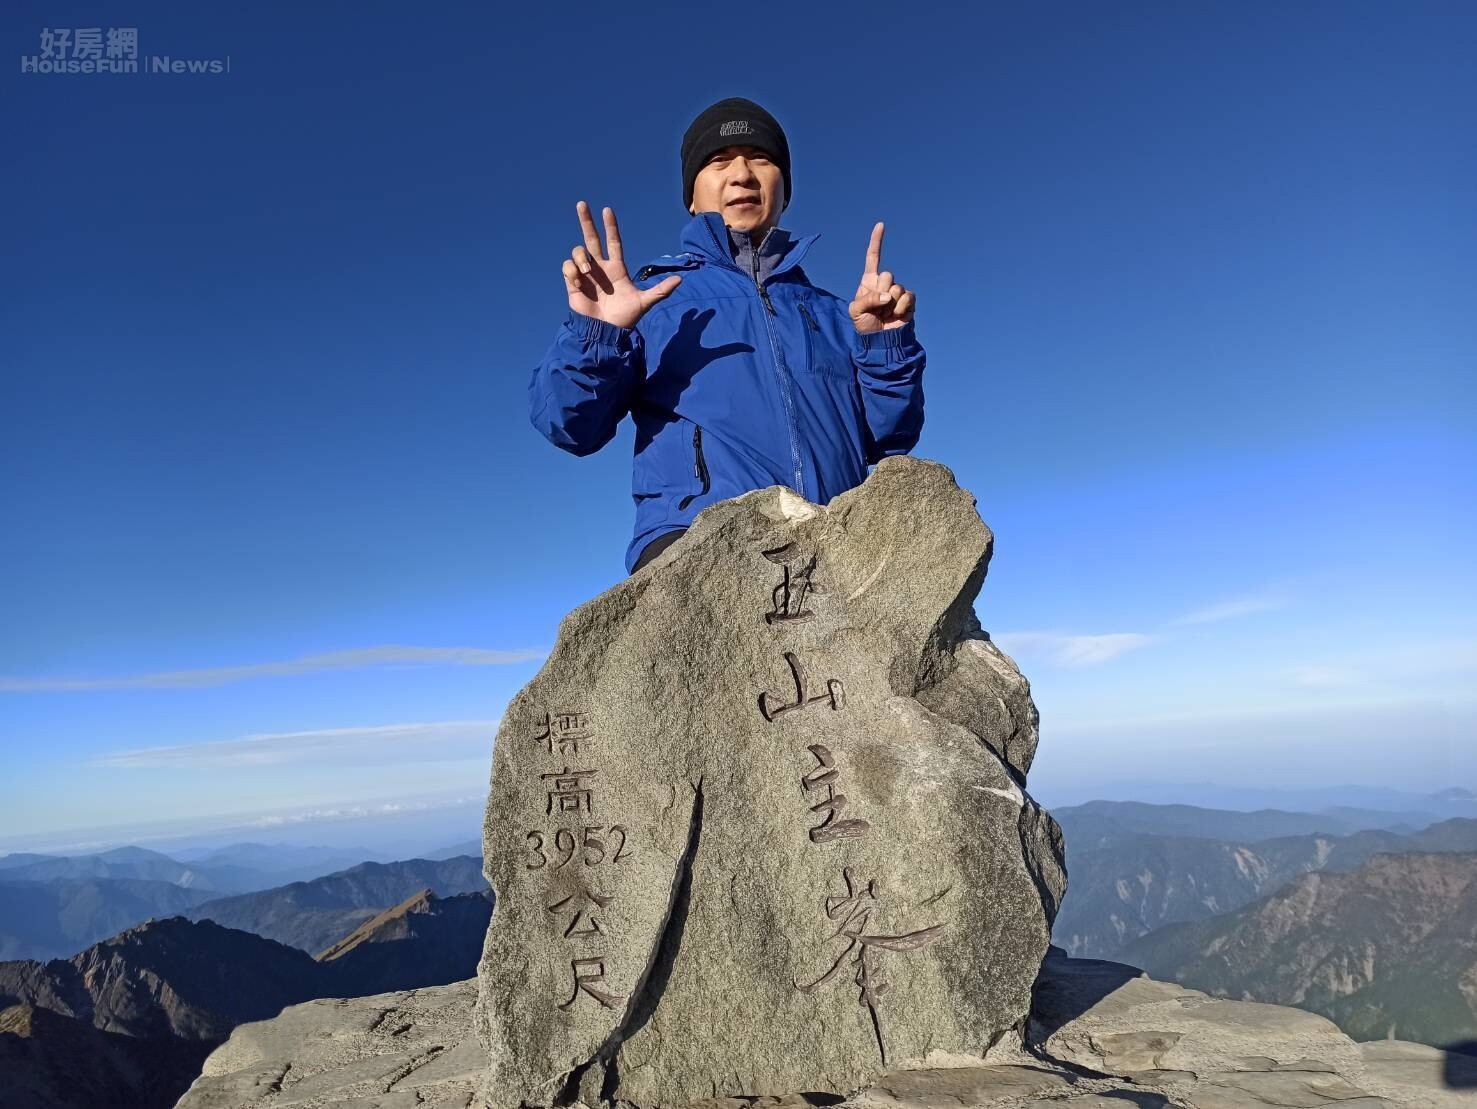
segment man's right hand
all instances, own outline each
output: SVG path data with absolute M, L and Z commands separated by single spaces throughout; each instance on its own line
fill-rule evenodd
M 562 267 L 570 309 L 624 329 L 634 326 L 650 307 L 669 296 L 681 282 L 680 275 L 672 275 L 648 290 L 641 290 L 632 282 L 625 267 L 621 241 L 613 209 L 608 206 L 602 209 L 609 255 L 602 256 L 600 239 L 588 205 L 582 200 L 577 203 L 577 211 L 583 232 L 584 245 L 575 247 Z

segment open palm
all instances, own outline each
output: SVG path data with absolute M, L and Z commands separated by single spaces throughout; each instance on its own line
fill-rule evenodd
M 598 232 L 588 205 L 582 200 L 577 203 L 577 212 L 583 232 L 584 244 L 574 248 L 562 267 L 570 309 L 621 328 L 634 326 L 651 306 L 669 296 L 681 282 L 680 275 L 673 275 L 649 289 L 641 290 L 631 281 L 625 266 L 621 240 L 613 208 L 602 209 L 608 250 L 603 254 Z

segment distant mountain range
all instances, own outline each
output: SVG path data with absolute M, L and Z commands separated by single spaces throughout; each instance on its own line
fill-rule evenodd
M 242 843 L 225 847 L 170 855 L 133 846 L 77 856 L 61 856 L 30 853 L 0 856 L 0 881 L 109 878 L 160 881 L 187 888 L 210 890 L 219 894 L 251 892 L 295 881 L 309 880 L 373 858 L 367 853 L 333 848 L 276 846 Z
M 1069 843 L 1075 839 L 1079 849 L 1104 846 L 1136 834 L 1205 838 L 1242 842 L 1255 842 L 1278 837 L 1316 834 L 1336 836 L 1349 835 L 1362 830 L 1389 830 L 1407 834 L 1434 822 L 1417 817 L 1414 823 L 1408 819 L 1412 814 L 1349 810 L 1337 812 L 1314 813 L 1266 809 L 1246 811 L 1200 807 L 1182 804 L 1155 804 L 1133 801 L 1096 801 L 1052 811 Z M 1466 815 L 1477 819 L 1477 811 Z
M 474 976 L 482 951 L 494 901 L 493 891 L 485 890 L 440 899 L 431 889 L 424 889 L 368 921 L 317 956 L 317 961 L 331 972 L 328 979 L 341 983 L 332 996 L 359 996 L 457 981 Z
M 1053 942 L 1076 957 L 1121 959 L 1123 946 L 1168 923 L 1203 920 L 1236 909 L 1311 871 L 1350 871 L 1378 852 L 1427 851 L 1477 851 L 1477 819 L 1450 819 L 1409 835 L 1368 829 L 1347 835 L 1281 834 L 1306 814 L 1274 814 L 1259 828 L 1241 819 L 1253 814 L 1104 801 L 1066 811 L 1062 817 L 1067 853 L 1068 889 L 1053 930 Z
M 149 918 L 175 915 L 218 896 L 214 891 L 182 888 L 166 882 L 135 879 L 54 879 L 46 881 L 6 881 L 0 871 L 0 959 L 44 959 L 68 955 Z
M 468 855 L 481 858 L 483 854 L 483 844 L 481 839 L 464 841 L 448 847 L 434 850 L 420 854 L 419 857 L 435 860 L 450 858 L 463 855 Z
M 474 975 L 492 906 L 477 840 L 396 862 L 366 861 L 333 848 L 241 844 L 169 855 L 132 847 L 72 858 L 31 854 L 0 857 L 0 958 L 0 1042 L 0 1067 L 41 1105 L 171 1106 L 211 1045 L 252 1014 L 313 997 L 352 996 L 454 981 Z M 1052 810 L 1065 834 L 1069 882 L 1052 940 L 1075 957 L 1116 958 L 1201 990 L 1315 1009 L 1358 1037 L 1398 1036 L 1442 1045 L 1477 1033 L 1469 1024 L 1477 991 L 1476 823 L 1472 813 L 1474 796 L 1456 789 L 1416 798 L 1382 791 L 1311 793 L 1308 800 L 1339 801 L 1315 813 L 1272 805 L 1253 811 L 1131 801 L 1097 801 Z M 100 1100 L 97 1091 L 126 1087 L 134 1101 Z M 89 1067 L 55 1070 L 70 1051 Z
M 241 842 L 220 847 L 169 852 L 170 856 L 184 862 L 208 868 L 233 867 L 258 874 L 275 876 L 281 882 L 311 879 L 365 861 L 385 861 L 374 852 L 363 848 L 350 848 Z
M 1411 853 L 1372 855 L 1348 873 L 1306 873 L 1265 898 L 1208 920 L 1163 926 L 1125 946 L 1117 957 L 1150 973 L 1216 995 L 1297 1006 L 1326 1015 L 1356 1039 L 1399 1038 L 1442 1046 L 1477 1039 L 1477 852 Z
M 443 899 L 423 888 L 314 959 L 299 949 L 209 921 L 191 921 L 179 916 L 135 926 L 66 960 L 0 962 L 0 1063 L 4 1063 L 5 1103 L 67 1109 L 107 1105 L 116 1109 L 168 1109 L 198 1073 L 205 1056 L 241 1022 L 273 1017 L 285 1006 L 318 997 L 352 997 L 459 981 L 474 975 L 492 910 L 491 890 Z M 11 1102 L 12 1091 L 23 1091 L 27 1100 Z
M 0 877 L 7 881 L 45 881 L 53 879 L 132 879 L 164 882 L 185 888 L 214 889 L 221 888 L 205 870 L 191 868 L 168 856 L 137 847 L 125 847 L 93 855 L 70 857 L 36 856 L 7 856 L 0 860 Z
M 1067 849 L 1068 889 L 1053 929 L 1053 942 L 1077 957 L 1109 958 L 1143 967 L 1153 976 L 1219 995 L 1303 1007 L 1327 1016 L 1356 1038 L 1398 1037 L 1446 1047 L 1477 1036 L 1477 819 L 1451 818 L 1403 832 L 1385 827 L 1343 831 L 1366 817 L 1352 808 L 1314 814 L 1271 809 L 1253 813 L 1141 802 L 1097 802 L 1057 810 Z M 1454 789 L 1436 799 L 1462 809 L 1470 795 Z
M 0 959 L 44 959 L 64 957 L 149 918 L 182 914 L 197 919 L 209 918 L 313 951 L 333 942 L 370 917 L 426 886 L 443 896 L 487 888 L 480 876 L 480 846 L 472 862 L 366 863 L 355 858 L 335 875 L 319 869 L 343 862 L 340 851 L 320 848 L 279 849 L 244 844 L 212 851 L 188 864 L 143 848 L 124 848 L 88 856 L 66 857 L 15 855 L 0 857 Z
M 386 905 L 396 905 L 425 888 L 442 897 L 488 891 L 480 855 L 440 860 L 415 859 L 391 863 L 361 863 L 346 870 L 306 882 L 296 882 L 274 889 L 204 902 L 186 910 L 183 915 L 196 920 L 209 920 L 267 937 L 311 953 L 322 951 L 383 911 Z
M 1297 788 L 1229 786 L 1218 782 L 1177 783 L 1124 781 L 1099 783 L 1092 792 L 1096 797 L 1161 805 L 1179 804 L 1203 808 L 1244 811 L 1270 810 L 1337 816 L 1358 821 L 1361 827 L 1396 827 L 1403 825 L 1412 830 L 1450 818 L 1477 818 L 1477 792 L 1455 786 L 1435 792 L 1421 793 L 1377 787 L 1343 785 Z M 1076 804 L 1067 799 L 1048 796 L 1042 798 L 1053 813 Z

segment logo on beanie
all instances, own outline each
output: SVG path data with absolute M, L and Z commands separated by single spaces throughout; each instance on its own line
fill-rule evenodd
M 720 137 L 726 137 L 734 135 L 745 135 L 756 133 L 747 120 L 734 120 L 722 123 L 719 133 Z

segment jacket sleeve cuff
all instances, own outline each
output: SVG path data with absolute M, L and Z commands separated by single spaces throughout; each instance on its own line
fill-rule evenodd
M 915 321 L 910 319 L 900 327 L 867 333 L 853 332 L 853 352 L 859 363 L 876 365 L 879 361 L 894 365 L 909 359 L 918 353 L 920 348 L 916 335 Z
M 573 309 L 568 309 L 566 324 L 577 339 L 624 352 L 633 351 L 636 331 L 635 327 L 623 328 L 578 312 Z

